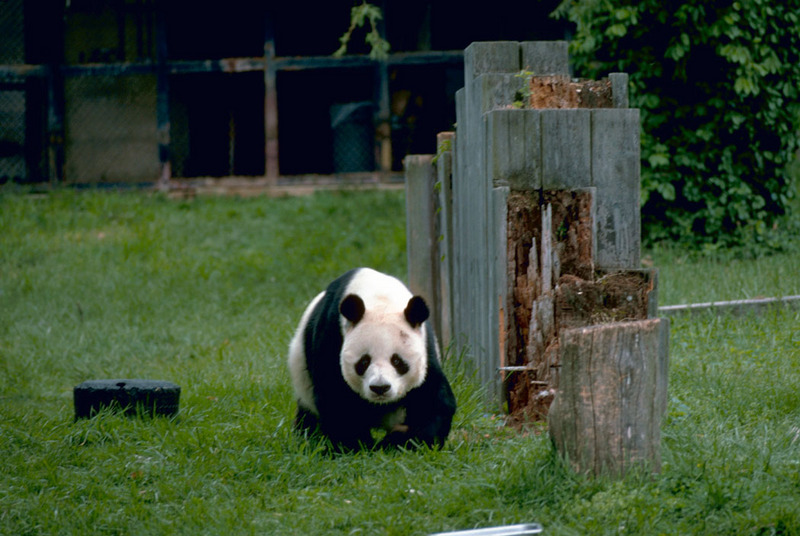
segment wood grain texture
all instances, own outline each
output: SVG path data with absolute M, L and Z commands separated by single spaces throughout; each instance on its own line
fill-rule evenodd
M 541 112 L 537 110 L 506 109 L 492 111 L 487 114 L 488 130 L 488 147 L 487 162 L 490 179 L 495 186 L 508 186 L 515 190 L 539 190 L 542 186 L 541 120 Z
M 435 164 L 437 177 L 439 210 L 438 217 L 437 241 L 439 260 L 439 302 L 441 322 L 441 330 L 438 334 L 443 348 L 448 347 L 453 338 L 453 325 L 452 321 L 453 301 L 452 289 L 453 255 L 453 212 L 452 191 L 453 169 L 453 149 L 455 142 L 455 132 L 442 132 L 437 135 L 437 144 L 438 150 Z
M 600 325 L 563 331 L 560 338 L 561 368 L 560 387 L 549 413 L 550 434 L 558 450 L 578 472 L 599 475 L 621 476 L 634 467 L 645 467 L 656 472 L 660 470 L 660 426 L 666 409 L 669 323 L 667 319 L 650 319 L 639 321 Z
M 427 302 L 431 311 L 435 332 L 441 333 L 438 290 L 439 258 L 437 254 L 434 196 L 435 174 L 432 155 L 408 155 L 404 161 L 406 184 L 407 250 L 408 274 L 408 284 L 411 291 L 415 294 L 421 295 Z
M 526 71 L 530 71 L 535 75 L 556 75 L 558 74 L 569 75 L 568 41 L 533 41 L 520 43 L 521 57 L 521 68 Z
M 483 74 L 490 73 L 517 73 L 520 69 L 520 60 L 519 43 L 515 41 L 502 41 L 500 42 L 474 42 L 467 47 L 464 52 L 464 61 L 465 83 L 467 84 L 473 79 Z
M 597 109 L 592 111 L 591 150 L 592 185 L 597 189 L 597 267 L 606 270 L 636 268 L 640 266 L 641 231 L 640 222 L 640 150 L 639 109 Z
M 629 78 L 627 73 L 610 73 L 608 77 L 612 86 L 612 100 L 614 108 L 629 108 Z
M 542 117 L 541 135 L 542 139 L 542 181 L 544 189 L 576 189 L 592 186 L 591 109 L 546 109 L 541 111 Z

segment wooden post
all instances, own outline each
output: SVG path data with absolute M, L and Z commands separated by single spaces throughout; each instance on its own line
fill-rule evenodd
M 629 93 L 628 89 L 629 79 L 627 73 L 610 73 L 609 78 L 612 88 L 612 102 L 614 108 L 629 108 Z
M 391 112 L 388 63 L 384 60 L 378 60 L 375 65 L 375 93 L 373 97 L 374 106 L 375 142 L 375 161 L 377 165 L 377 169 L 383 172 L 390 172 L 392 167 L 391 118 Z M 381 18 L 376 25 L 381 38 L 386 39 L 385 21 Z M 380 7 L 385 14 L 385 0 Z
M 594 326 L 563 331 L 560 338 L 561 370 L 559 390 L 549 412 L 549 431 L 554 444 L 576 471 L 596 475 L 622 476 L 632 467 L 642 467 L 656 472 L 660 470 L 660 425 L 666 409 L 669 322 L 665 319 L 651 319 L 639 321 Z
M 520 45 L 516 42 L 480 42 L 471 44 L 464 52 L 465 87 L 462 106 L 458 111 L 457 156 L 466 163 L 459 167 L 453 183 L 453 197 L 458 215 L 454 230 L 458 238 L 454 243 L 459 264 L 456 296 L 461 301 L 454 312 L 460 316 L 459 322 L 454 326 L 456 335 L 468 350 L 467 354 L 474 363 L 480 380 L 492 405 L 499 406 L 500 399 L 497 351 L 500 345 L 498 329 L 500 311 L 496 291 L 494 254 L 499 236 L 492 227 L 498 216 L 492 181 L 487 176 L 487 126 L 485 112 L 508 105 L 522 84 L 522 79 L 516 76 L 520 69 Z
M 409 278 L 421 290 L 433 271 L 432 249 L 444 260 L 438 296 L 431 290 L 443 315 L 439 331 L 448 319 L 450 340 L 472 360 L 491 407 L 506 402 L 513 419 L 544 419 L 563 378 L 561 334 L 580 329 L 627 333 L 621 326 L 657 315 L 657 278 L 653 271 L 639 271 L 639 112 L 628 108 L 627 75 L 618 72 L 601 81 L 570 80 L 566 43 L 474 42 L 464 53 L 465 88 L 456 93 L 457 131 L 452 149 L 452 181 L 445 169 L 439 169 L 443 194 L 451 189 L 452 204 L 441 198 L 438 226 L 423 221 L 418 211 L 437 210 L 412 191 L 430 180 L 418 178 L 420 161 L 407 158 Z M 639 360 L 666 359 L 666 339 L 653 346 L 644 335 L 636 334 Z M 530 109 L 519 109 L 511 106 L 524 83 L 530 83 Z M 647 459 L 657 468 L 657 454 L 641 455 L 631 447 L 631 459 Z M 657 429 L 635 436 L 648 444 L 657 443 Z M 614 424 L 602 422 L 603 414 L 591 421 L 606 429 Z M 667 389 L 665 367 L 658 377 L 663 379 L 663 398 Z M 624 430 L 639 434 L 636 421 Z M 522 69 L 533 71 L 533 78 L 518 75 Z M 447 237 L 446 244 L 435 245 L 440 234 Z M 601 460 L 614 471 L 618 462 Z M 413 230 L 434 228 L 434 234 Z M 443 155 L 442 167 L 451 165 Z M 620 350 L 621 360 L 630 350 Z
M 432 155 L 409 155 L 404 159 L 406 190 L 408 281 L 409 287 L 413 293 L 420 295 L 425 299 L 431 311 L 431 316 L 436 334 L 441 333 L 440 302 L 438 294 L 439 282 L 439 259 L 437 251 L 434 199 L 435 195 L 434 188 L 436 178 Z
M 392 167 L 391 121 L 388 67 L 386 61 L 377 61 L 375 68 L 375 95 L 373 96 L 374 106 L 375 142 L 375 160 L 379 171 L 390 172 Z
M 51 187 L 63 180 L 64 130 L 64 121 L 63 116 L 64 104 L 63 77 L 56 63 L 48 65 L 46 78 L 47 86 L 47 174 Z
M 469 82 L 480 75 L 490 73 L 517 73 L 520 69 L 520 60 L 519 43 L 512 41 L 502 41 L 498 42 L 476 42 L 469 45 L 464 51 L 464 60 L 465 82 Z
M 453 342 L 462 348 L 466 345 L 464 328 L 467 318 L 465 311 L 466 298 L 464 291 L 466 282 L 465 239 L 463 231 L 465 216 L 463 199 L 465 194 L 464 187 L 466 172 L 463 159 L 460 155 L 466 151 L 466 133 L 462 127 L 458 125 L 453 148 L 452 171 L 453 177 L 452 184 L 452 222 L 453 226 L 452 243 L 452 256 L 453 260 L 451 276 L 451 286 L 452 308 L 451 313 Z M 466 108 L 466 90 L 462 88 L 456 92 L 456 111 L 457 117 L 464 117 Z
M 159 8 L 156 14 L 156 46 L 157 50 L 156 71 L 157 99 L 157 126 L 158 148 L 160 167 L 160 175 L 157 182 L 158 189 L 167 190 L 171 179 L 171 157 L 170 153 L 171 135 L 169 100 L 169 74 L 166 23 L 166 16 L 163 5 L 159 3 Z
M 508 186 L 515 190 L 535 191 L 542 188 L 541 110 L 533 110 L 504 109 L 505 110 L 495 110 L 487 114 L 488 128 L 487 142 L 488 148 L 487 162 L 489 178 L 495 186 Z
M 573 189 L 591 186 L 591 111 L 587 109 L 546 109 L 542 112 L 542 137 L 543 185 L 544 189 Z
M 521 69 L 532 72 L 535 76 L 549 75 L 569 75 L 568 41 L 535 41 L 533 42 L 523 42 L 520 44 L 521 54 Z
M 598 196 L 597 205 L 597 266 L 605 271 L 640 267 L 640 152 L 639 109 L 591 109 L 591 154 L 592 185 L 596 187 Z
M 435 164 L 438 188 L 438 218 L 434 218 L 438 226 L 435 235 L 438 246 L 439 268 L 439 296 L 440 330 L 438 334 L 443 349 L 448 347 L 453 339 L 452 327 L 453 296 L 451 288 L 453 265 L 453 241 L 452 165 L 453 145 L 455 141 L 455 132 L 444 132 L 437 135 L 437 159 Z
M 265 20 L 264 49 L 265 69 L 264 73 L 265 93 L 265 176 L 272 181 L 276 183 L 279 176 L 278 118 L 276 54 L 275 50 L 273 12 L 268 9 Z

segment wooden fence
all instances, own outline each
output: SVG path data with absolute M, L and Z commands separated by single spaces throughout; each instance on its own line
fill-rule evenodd
M 630 462 L 646 460 L 658 468 L 658 455 L 650 433 L 646 449 L 630 448 L 632 430 L 658 430 L 666 396 L 667 320 L 649 319 L 657 314 L 657 279 L 655 270 L 640 270 L 639 180 L 640 176 L 639 111 L 627 108 L 627 75 L 619 73 L 599 82 L 569 79 L 567 42 L 475 42 L 465 50 L 465 87 L 456 94 L 457 132 L 440 134 L 438 155 L 406 157 L 406 173 L 410 287 L 434 304 L 436 327 L 444 345 L 465 352 L 475 365 L 490 402 L 522 417 L 544 418 L 559 384 L 562 359 L 592 359 L 592 352 L 582 351 L 581 337 L 597 337 L 587 326 L 617 324 L 611 331 L 636 335 L 599 338 L 615 343 L 614 354 L 623 361 L 642 353 L 641 340 L 656 341 L 645 348 L 656 366 L 643 359 L 628 367 L 624 386 L 619 378 L 609 378 L 609 407 L 650 396 L 657 400 L 645 423 L 616 422 L 617 431 L 604 435 L 606 446 L 595 436 L 590 458 L 578 462 L 581 469 L 598 472 L 603 467 L 622 473 Z M 575 431 L 574 422 L 561 423 L 550 430 L 573 430 L 573 434 L 554 438 L 564 452 L 575 454 L 574 445 L 588 439 Z M 561 407 L 576 407 L 567 397 L 587 391 L 579 386 L 561 388 Z M 612 463 L 603 453 L 626 452 Z M 599 401 L 587 418 L 604 411 Z M 579 375 L 571 374 L 568 381 L 581 381 Z M 636 348 L 619 348 L 620 340 Z M 583 370 L 572 361 L 568 370 Z M 630 381 L 650 374 L 645 382 Z M 655 386 L 658 392 L 641 392 Z M 624 390 L 632 384 L 638 391 Z

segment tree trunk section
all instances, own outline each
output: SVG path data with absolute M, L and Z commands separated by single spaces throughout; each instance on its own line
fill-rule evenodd
M 660 471 L 660 426 L 666 407 L 669 321 L 665 319 L 651 319 L 639 321 L 607 324 L 567 330 L 561 334 L 560 343 L 561 372 L 559 389 L 549 413 L 549 430 L 556 447 L 568 460 L 575 471 L 597 475 L 621 476 L 634 466 L 656 472 Z

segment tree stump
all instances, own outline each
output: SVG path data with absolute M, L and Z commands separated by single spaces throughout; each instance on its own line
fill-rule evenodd
M 665 319 L 650 319 L 638 321 L 608 324 L 565 330 L 560 339 L 561 376 L 559 389 L 548 414 L 550 435 L 558 451 L 562 453 L 576 472 L 598 475 L 623 476 L 631 467 L 641 467 L 657 473 L 660 469 L 660 427 L 667 403 L 667 378 L 669 321 Z

